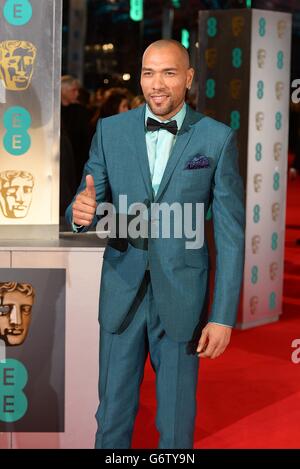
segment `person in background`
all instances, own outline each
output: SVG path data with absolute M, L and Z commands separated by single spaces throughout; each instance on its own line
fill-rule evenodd
M 81 104 L 78 101 L 80 89 L 80 83 L 77 78 L 67 75 L 62 77 L 61 82 L 61 130 L 63 138 L 63 145 L 61 155 L 63 165 L 66 163 L 66 159 L 70 160 L 70 147 L 72 149 L 75 173 L 75 184 L 76 188 L 80 182 L 84 165 L 88 159 L 90 142 L 89 133 L 89 111 Z M 65 150 L 64 146 L 68 147 L 68 154 L 65 156 L 64 152 Z M 68 167 L 72 164 L 68 161 Z M 68 181 L 68 184 L 72 184 L 72 181 Z M 69 143 L 65 143 L 67 139 Z
M 134 109 L 139 107 L 145 104 L 145 99 L 143 95 L 138 95 L 134 97 L 131 102 L 131 109 Z
M 104 94 L 102 102 L 100 107 L 94 116 L 91 122 L 91 127 L 93 130 L 93 136 L 95 132 L 97 124 L 99 118 L 104 118 L 112 116 L 120 113 L 127 112 L 130 108 L 130 94 L 128 90 L 124 88 L 115 87 L 107 90 Z
M 99 117 L 103 118 L 107 117 L 124 112 L 127 112 L 130 108 L 130 98 L 128 90 L 124 88 L 111 88 L 105 93 L 103 101 L 100 110 L 100 115 Z

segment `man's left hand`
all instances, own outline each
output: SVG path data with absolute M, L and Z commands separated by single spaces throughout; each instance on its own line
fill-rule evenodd
M 229 327 L 212 323 L 208 323 L 203 330 L 198 344 L 197 351 L 199 358 L 209 358 L 213 359 L 218 357 L 224 352 L 228 345 L 230 341 L 231 333 L 232 329 Z

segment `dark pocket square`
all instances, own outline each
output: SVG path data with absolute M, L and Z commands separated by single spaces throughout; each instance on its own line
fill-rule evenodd
M 188 169 L 189 170 L 201 168 L 206 168 L 210 166 L 209 159 L 208 157 L 199 155 L 197 156 L 196 156 L 191 160 L 187 162 L 184 169 Z

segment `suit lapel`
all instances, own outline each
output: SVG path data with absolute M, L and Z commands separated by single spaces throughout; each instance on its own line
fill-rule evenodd
M 146 106 L 145 105 L 137 109 L 136 119 L 134 122 L 134 126 L 132 130 L 132 135 L 134 139 L 136 150 L 136 156 L 138 161 L 145 185 L 149 198 L 149 200 L 153 201 L 152 185 L 148 157 L 146 142 L 145 131 L 145 110 Z
M 194 124 L 204 117 L 204 115 L 193 111 L 187 104 L 187 109 L 185 118 L 181 128 L 177 136 L 176 141 L 168 161 L 156 196 L 153 199 L 153 194 L 151 177 L 146 143 L 145 130 L 145 110 L 146 106 L 144 105 L 136 110 L 136 119 L 134 119 L 131 134 L 133 136 L 136 150 L 136 156 L 142 175 L 147 193 L 150 201 L 158 202 L 159 198 L 163 195 L 163 192 L 174 170 L 194 131 Z
M 185 118 L 180 130 L 177 136 L 176 141 L 167 163 L 160 185 L 157 193 L 154 199 L 154 202 L 158 202 L 162 195 L 170 178 L 178 163 L 180 158 L 192 136 L 194 129 L 193 124 L 200 120 L 204 115 L 194 112 L 187 104 L 187 109 Z

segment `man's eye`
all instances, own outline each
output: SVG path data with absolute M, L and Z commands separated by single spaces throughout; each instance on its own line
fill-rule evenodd
M 166 72 L 166 75 L 169 76 L 173 76 L 176 74 L 173 72 Z
M 151 72 L 144 72 L 144 74 L 142 75 L 147 76 L 151 76 Z

